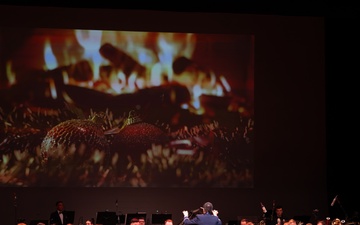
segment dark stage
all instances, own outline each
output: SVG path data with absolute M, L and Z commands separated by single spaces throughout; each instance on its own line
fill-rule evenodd
M 10 167 L 6 160 L 24 157 L 24 153 L 8 158 L 9 153 L 23 144 L 9 141 L 8 137 L 16 139 L 16 132 L 12 133 L 13 120 L 5 123 L 5 113 L 1 112 L 0 169 L 0 201 L 2 224 L 15 224 L 17 220 L 24 219 L 28 225 L 31 221 L 48 219 L 57 200 L 63 200 L 67 209 L 75 212 L 75 224 L 80 224 L 85 218 L 95 218 L 98 212 L 114 212 L 123 219 L 126 214 L 145 213 L 148 224 L 157 224 L 151 221 L 153 215 L 171 215 L 176 225 L 182 221 L 182 210 L 195 210 L 207 201 L 212 202 L 224 224 L 232 224 L 244 216 L 259 221 L 262 214 L 261 201 L 270 211 L 274 202 L 283 206 L 287 217 L 308 218 L 314 215 L 314 209 L 319 219 L 340 218 L 349 223 L 357 223 L 360 199 L 356 181 L 359 170 L 356 154 L 358 118 L 357 111 L 357 86 L 359 39 L 357 29 L 360 9 L 349 6 L 332 6 L 320 1 L 313 4 L 287 5 L 288 11 L 277 6 L 246 4 L 242 7 L 233 3 L 211 3 L 203 7 L 187 7 L 189 2 L 178 3 L 178 7 L 155 6 L 149 3 L 142 6 L 128 3 L 122 7 L 107 3 L 77 7 L 64 3 L 43 5 L 12 3 L 0 5 L 0 74 L 1 106 L 14 106 L 8 102 L 29 97 L 18 94 L 23 89 L 31 89 L 25 78 L 21 87 L 8 93 L 6 89 L 13 85 L 10 74 L 21 74 L 26 67 L 36 62 L 33 43 L 38 43 L 45 28 L 54 33 L 64 29 L 68 32 L 79 29 L 110 31 L 128 31 L 155 32 L 159 36 L 171 32 L 186 34 L 177 36 L 174 40 L 185 40 L 195 32 L 205 53 L 199 54 L 194 50 L 194 57 L 199 64 L 182 58 L 175 70 L 181 75 L 198 71 L 212 74 L 200 66 L 207 65 L 217 73 L 226 76 L 230 84 L 243 91 L 226 92 L 226 98 L 210 96 L 202 99 L 207 117 L 200 117 L 193 108 L 179 108 L 191 97 L 182 86 L 164 85 L 160 88 L 151 88 L 149 92 L 142 90 L 136 95 L 118 95 L 114 98 L 106 94 L 91 90 L 84 91 L 79 82 L 64 88 L 71 99 L 86 110 L 94 103 L 99 110 L 108 106 L 120 115 L 137 106 L 134 102 L 140 102 L 142 106 L 153 106 L 146 109 L 148 120 L 155 124 L 158 118 L 172 125 L 172 135 L 184 137 L 188 130 L 183 128 L 182 124 L 193 125 L 202 122 L 208 126 L 196 129 L 213 139 L 189 139 L 197 143 L 196 148 L 187 142 L 170 141 L 176 145 L 177 153 L 185 155 L 182 159 L 167 157 L 168 173 L 152 173 L 156 164 L 158 171 L 164 161 L 159 160 L 147 167 L 123 167 L 114 174 L 112 168 L 101 165 L 96 168 L 100 172 L 94 181 L 85 180 L 87 164 L 75 167 L 78 174 L 70 171 L 67 178 L 59 182 L 59 177 L 66 177 L 61 173 L 33 174 L 41 163 L 37 160 L 47 157 L 35 158 L 35 162 L 21 162 L 18 167 Z M 117 69 L 123 70 L 127 77 L 131 77 L 132 72 L 148 71 L 129 56 L 110 45 L 103 45 L 101 54 Z M 70 75 L 85 74 L 81 79 L 88 79 L 86 70 L 93 65 L 83 61 L 74 61 L 70 56 L 73 67 L 58 67 L 50 73 L 36 67 L 39 80 L 49 75 L 58 77 L 58 70 L 65 68 Z M 12 61 L 13 71 L 9 68 L 9 59 L 24 48 L 28 59 Z M 224 116 L 225 127 L 212 129 L 213 123 L 209 121 L 219 115 Z M 119 121 L 107 114 L 107 128 L 115 128 L 112 124 L 125 125 L 125 119 Z M 214 106 L 226 108 L 229 98 L 234 111 L 212 110 Z M 158 135 L 157 142 L 163 133 L 148 124 L 140 124 Z M 115 37 L 122 41 L 129 41 L 128 36 L 114 32 L 109 37 Z M 197 166 L 188 162 L 187 154 L 196 154 Z M 37 105 L 45 106 L 48 102 L 31 95 Z M 67 38 L 68 52 L 79 54 Z M 106 140 L 100 139 L 94 152 L 106 145 Z M 203 153 L 210 149 L 214 153 L 201 161 Z M 25 36 L 31 37 L 36 41 L 22 42 Z M 29 129 L 33 133 L 46 136 L 37 129 Z M 103 69 L 111 79 L 109 68 L 107 64 Z M 223 92 L 227 87 L 226 82 L 220 79 Z M 153 96 L 161 97 L 161 101 L 149 101 Z M 65 120 L 75 116 L 62 112 Z M 145 136 L 130 136 L 134 142 Z M 122 179 L 129 171 L 133 179 Z M 219 166 L 225 158 L 230 165 Z M 229 52 L 238 58 L 225 58 Z M 131 160 L 115 165 L 130 165 Z M 183 51 L 187 55 L 192 42 Z M 226 132 L 234 126 L 237 132 Z M 213 55 L 217 56 L 217 61 L 210 61 Z M 41 144 L 37 138 L 34 149 Z M 236 122 L 238 113 L 243 120 Z M 152 43 L 144 42 L 145 49 Z M 66 53 L 62 62 L 68 60 Z M 40 128 L 33 123 L 31 128 Z M 56 123 L 52 119 L 51 128 Z M 212 42 L 218 43 L 210 48 Z M 124 146 L 123 142 L 115 144 Z

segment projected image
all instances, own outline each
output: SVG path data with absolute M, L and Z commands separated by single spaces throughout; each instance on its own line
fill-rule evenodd
M 2 28 L 0 35 L 1 60 L 0 69 L 0 186 L 47 187 L 204 187 L 252 188 L 254 184 L 254 35 L 146 32 L 98 30 Z

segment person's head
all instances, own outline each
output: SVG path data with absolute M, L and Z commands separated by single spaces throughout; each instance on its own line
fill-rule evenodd
M 240 225 L 246 225 L 248 221 L 248 220 L 244 218 L 240 220 Z
M 143 217 L 139 217 L 141 218 L 138 218 L 139 225 L 145 225 L 145 218 Z
M 275 208 L 275 212 L 278 217 L 281 217 L 283 214 L 283 207 L 279 205 L 278 204 Z
M 332 222 L 332 225 L 341 225 L 341 220 L 339 218 L 335 218 Z
M 289 225 L 297 225 L 297 223 L 295 219 L 289 219 L 288 222 Z
M 318 222 L 317 220 L 317 225 L 326 225 L 327 224 L 325 220 L 319 220 Z
M 59 211 L 63 211 L 64 209 L 64 205 L 63 201 L 57 201 L 55 205 L 56 205 L 56 209 Z
M 88 219 L 85 221 L 85 225 L 93 225 L 93 223 L 92 219 Z
M 173 221 L 171 219 L 167 219 L 166 221 L 165 219 L 164 225 L 173 225 Z
M 208 213 L 212 214 L 213 206 L 211 202 L 207 202 L 205 203 L 204 203 L 203 207 L 203 211 L 204 213 Z
M 137 218 L 132 218 L 130 224 L 133 225 L 139 225 L 139 219 Z

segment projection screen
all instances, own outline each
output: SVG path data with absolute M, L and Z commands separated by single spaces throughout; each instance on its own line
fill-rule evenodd
M 110 30 L 1 28 L 1 37 L 0 116 L 1 120 L 0 147 L 0 186 L 49 187 L 53 186 L 76 187 L 209 187 L 252 188 L 254 184 L 254 52 L 255 36 L 250 34 L 220 34 L 151 32 Z

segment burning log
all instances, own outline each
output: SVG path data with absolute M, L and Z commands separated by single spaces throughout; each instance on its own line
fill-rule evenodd
M 96 109 L 104 109 L 110 106 L 111 106 L 113 96 L 110 94 L 105 93 L 101 92 L 91 89 L 74 85 L 64 85 L 63 89 L 71 101 L 77 106 L 84 109 L 85 110 L 87 110 L 91 108 Z
M 201 104 L 206 110 L 207 113 L 214 114 L 216 110 L 217 111 L 228 111 L 228 108 L 231 101 L 232 97 L 228 96 L 222 96 L 208 95 L 204 94 L 199 97 Z
M 191 60 L 187 58 L 182 56 L 183 57 L 177 57 L 179 58 L 175 59 L 172 65 L 174 73 L 176 74 L 180 74 L 184 72 L 184 71 L 195 70 L 195 71 L 202 70 L 206 70 L 198 65 L 198 64 Z
M 190 94 L 186 87 L 175 84 L 167 85 L 142 89 L 134 93 L 127 93 L 116 95 L 108 94 L 91 89 L 72 85 L 65 85 L 63 89 L 71 100 L 79 107 L 86 110 L 93 109 L 97 109 L 101 110 L 106 108 L 118 112 L 127 111 L 132 108 L 136 108 L 138 106 L 145 108 L 166 106 L 174 108 L 180 107 L 180 105 L 189 101 L 190 99 Z
M 74 78 L 75 81 L 82 82 L 92 81 L 94 77 L 94 73 L 90 64 L 89 61 L 85 60 L 81 60 L 83 61 L 78 62 L 75 64 L 69 67 L 69 68 L 67 71 L 70 77 Z
M 94 75 L 90 64 L 87 60 L 82 60 L 72 65 L 59 67 L 52 70 L 42 70 L 38 69 L 34 70 L 29 70 L 25 72 L 17 74 L 16 83 L 8 88 L 9 89 L 2 90 L 5 99 L 10 103 L 30 103 L 34 105 L 47 107 L 51 106 L 52 107 L 56 106 L 60 103 L 64 102 L 64 87 L 70 84 L 78 85 L 84 82 L 92 82 Z M 12 93 L 10 95 L 6 93 Z
M 138 92 L 142 99 L 146 100 L 145 102 L 160 106 L 161 105 L 175 105 L 179 106 L 182 104 L 187 103 L 192 99 L 188 90 L 185 86 L 174 83 L 171 84 L 163 85 L 157 87 L 153 87 L 139 90 Z
M 135 71 L 138 75 L 142 75 L 146 72 L 146 68 L 137 62 L 137 61 L 127 54 L 119 49 L 108 43 L 104 43 L 106 44 L 102 45 L 99 51 L 102 56 L 107 59 L 113 64 L 115 68 L 122 70 L 126 76 L 130 76 Z

